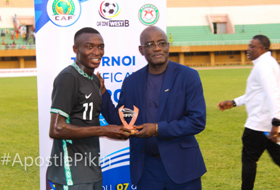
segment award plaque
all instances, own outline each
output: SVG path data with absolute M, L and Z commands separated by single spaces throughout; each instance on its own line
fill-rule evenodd
M 131 129 L 131 134 L 133 134 L 138 131 L 138 130 L 134 128 L 134 123 L 135 123 L 138 116 L 139 110 L 136 106 L 132 106 L 134 107 L 134 110 L 128 109 L 129 108 L 124 108 L 124 105 L 120 107 L 118 111 L 119 111 L 119 115 L 122 122 L 125 128 L 129 129 L 130 131 Z M 126 117 L 131 117 L 131 120 L 129 124 L 128 124 L 124 118 Z

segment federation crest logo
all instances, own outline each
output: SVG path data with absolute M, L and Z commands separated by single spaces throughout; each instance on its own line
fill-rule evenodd
M 103 19 L 110 20 L 115 17 L 119 15 L 121 11 L 121 9 L 119 7 L 118 3 L 114 2 L 103 1 L 100 5 L 99 12 L 99 14 Z
M 47 12 L 51 21 L 56 25 L 61 27 L 65 27 L 70 26 L 76 22 L 79 18 L 81 13 L 81 8 L 79 0 L 49 0 L 47 6 Z
M 139 20 L 140 20 L 142 24 L 149 26 L 154 25 L 159 19 L 159 11 L 156 6 L 155 6 L 151 4 L 147 4 L 143 5 L 140 9 L 138 14 Z

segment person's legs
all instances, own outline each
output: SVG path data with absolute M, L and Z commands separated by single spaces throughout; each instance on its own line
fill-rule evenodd
M 164 168 L 161 161 L 161 158 L 155 157 L 151 155 L 145 154 L 144 169 L 141 177 L 137 185 L 137 190 L 164 190 L 164 183 L 165 183 L 163 178 Z
M 177 184 L 171 180 L 171 179 L 168 175 L 161 160 L 161 158 L 155 157 L 151 155 L 146 154 L 145 157 L 144 170 L 139 182 L 138 182 L 137 186 L 137 190 L 200 190 L 202 189 L 201 184 L 201 179 L 199 178 L 196 179 L 182 184 Z
M 201 178 L 198 178 L 194 180 L 181 184 L 177 184 L 175 183 L 169 178 L 170 179 L 166 185 L 166 189 L 169 190 L 200 190 L 202 189 L 201 182 Z
M 280 145 L 277 144 L 271 141 L 270 141 L 268 145 L 267 149 L 274 162 L 279 166 L 280 166 Z
M 242 139 L 243 143 L 242 156 L 242 190 L 252 190 L 254 186 L 255 176 L 256 176 L 257 162 L 262 154 L 266 148 L 268 141 L 268 140 L 263 134 L 263 132 L 256 131 L 246 128 L 245 127 L 244 133 Z

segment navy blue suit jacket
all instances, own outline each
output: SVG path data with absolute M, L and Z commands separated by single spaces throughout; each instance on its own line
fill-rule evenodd
M 158 112 L 158 146 L 161 158 L 165 168 L 169 176 L 174 182 L 179 184 L 187 182 L 200 177 L 206 172 L 204 161 L 197 142 L 194 135 L 199 133 L 204 130 L 206 119 L 206 109 L 202 86 L 199 76 L 196 70 L 187 67 L 174 62 L 169 61 L 167 67 L 162 85 Z M 133 105 L 139 108 L 139 114 L 137 119 L 135 125 L 139 125 L 145 123 L 145 91 L 146 85 L 147 65 L 125 79 L 123 83 L 117 108 L 113 105 L 109 93 L 106 91 L 103 95 L 103 103 L 101 112 L 109 124 L 121 124 L 118 113 L 118 108 L 123 105 L 126 108 L 133 109 Z M 144 159 L 145 139 L 130 137 L 130 163 L 131 183 L 137 185 L 143 171 Z

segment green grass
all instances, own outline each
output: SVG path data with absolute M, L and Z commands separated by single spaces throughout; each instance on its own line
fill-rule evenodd
M 203 189 L 210 190 L 233 190 L 240 189 L 241 185 L 241 156 L 242 142 L 241 138 L 243 133 L 244 127 L 243 127 L 246 120 L 247 114 L 244 106 L 235 108 L 221 112 L 217 107 L 218 103 L 225 100 L 231 100 L 245 93 L 246 81 L 251 69 L 222 69 L 220 70 L 203 70 L 199 71 L 203 86 L 207 107 L 207 120 L 206 129 L 201 134 L 197 135 L 201 150 L 204 157 L 208 172 L 202 177 Z M 254 190 L 260 190 L 279 189 L 279 167 L 274 164 L 266 152 L 265 152 L 258 163 L 256 180 Z
M 13 160 L 17 153 L 20 157 L 22 163 L 24 163 L 24 157 L 31 157 L 36 158 L 39 154 L 38 116 L 37 99 L 37 92 L 36 77 L 22 77 L 20 78 L 0 78 L 0 156 L 1 160 L 5 153 L 9 153 Z M 18 190 L 19 189 L 39 189 L 39 167 L 34 165 L 25 169 L 19 162 L 16 162 L 13 167 L 11 162 L 7 165 L 3 165 L 0 161 L 0 182 L 1 186 L 0 188 L 5 190 L 10 189 Z M 16 161 L 20 161 L 18 158 Z
M 217 105 L 219 102 L 227 99 L 230 100 L 244 93 L 247 78 L 251 69 L 224 69 L 219 70 L 200 70 L 199 73 L 202 80 L 207 107 L 207 123 L 206 128 L 201 134 L 197 135 L 201 150 L 204 157 L 208 172 L 202 177 L 203 189 L 208 190 L 231 190 L 240 189 L 241 183 L 241 149 L 242 145 L 241 138 L 244 128 L 244 124 L 247 116 L 244 106 L 222 112 L 218 110 Z M 9 153 L 12 158 L 18 153 L 24 163 L 24 158 L 29 156 L 35 158 L 39 155 L 38 124 L 36 81 L 36 77 L 22 77 L 20 78 L 0 78 L 0 160 L 4 153 Z M 3 165 L 0 161 L 0 189 L 6 190 L 31 189 L 39 189 L 39 167 L 34 165 L 26 170 L 18 162 L 13 167 L 10 162 L 8 165 Z M 255 184 L 255 190 L 262 190 L 279 189 L 279 167 L 274 164 L 266 151 L 261 158 L 258 165 L 258 171 Z

